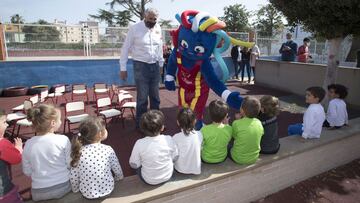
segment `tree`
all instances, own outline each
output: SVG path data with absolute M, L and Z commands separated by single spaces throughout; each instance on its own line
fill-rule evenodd
M 49 26 L 45 26 L 50 24 L 46 21 L 41 19 L 34 23 L 35 24 L 40 24 L 40 26 L 36 25 L 32 26 L 33 25 L 28 25 L 23 27 L 23 31 L 25 34 L 25 41 L 60 41 L 60 33 L 55 27 Z
M 16 24 L 24 24 L 25 20 L 24 21 L 23 17 L 18 14 L 14 14 L 16 15 L 11 16 L 11 21 L 10 19 L 11 23 Z
M 256 28 L 258 36 L 267 37 L 271 38 L 275 35 L 279 34 L 284 27 L 284 25 L 282 19 L 283 17 L 277 9 L 271 4 L 266 4 L 268 5 L 263 5 L 256 13 L 257 18 L 254 24 L 255 29 Z M 268 53 L 269 55 L 271 51 L 271 40 L 267 41 L 266 40 L 266 44 L 263 44 L 267 47 Z
M 142 20 L 144 19 L 145 9 L 145 5 L 148 3 L 152 2 L 152 0 L 142 0 L 138 1 L 128 0 L 113 0 L 110 2 L 106 4 L 110 5 L 113 10 L 114 6 L 118 5 L 124 8 L 129 11 L 131 11 L 129 12 Z
M 247 30 L 249 27 L 248 22 L 248 18 L 250 14 L 245 8 L 242 4 L 235 4 L 224 8 L 224 16 L 219 19 L 223 20 L 226 24 L 226 26 L 225 30 L 231 32 L 239 32 Z
M 163 28 L 171 28 L 172 27 L 171 22 L 173 21 L 169 20 L 160 19 L 159 22 L 160 26 Z
M 89 16 L 95 19 L 97 19 L 101 21 L 105 21 L 107 23 L 108 27 L 112 27 L 116 25 L 119 26 L 125 27 L 128 26 L 129 22 L 135 22 L 131 19 L 132 15 L 130 12 L 131 11 L 124 10 L 126 11 L 108 11 L 103 9 L 99 9 L 98 11 L 98 15 L 94 15 L 90 14 Z
M 328 54 L 328 61 L 325 78 L 323 83 L 324 87 L 331 83 L 336 83 L 339 50 L 342 39 L 349 34 L 360 34 L 360 25 L 359 21 L 360 17 L 360 7 L 359 0 L 330 1 L 326 0 L 270 0 L 271 3 L 287 17 L 289 23 L 293 25 L 298 24 L 302 25 L 308 30 L 319 36 L 325 37 L 330 42 L 330 46 Z

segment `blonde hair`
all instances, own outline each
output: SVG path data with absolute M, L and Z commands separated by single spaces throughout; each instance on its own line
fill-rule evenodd
M 56 120 L 61 116 L 60 111 L 60 110 L 51 105 L 43 104 L 40 105 L 32 108 L 27 111 L 27 119 L 32 122 L 33 128 L 34 128 L 36 132 L 40 134 L 49 132 L 51 128 L 51 121 Z
M 76 136 L 72 141 L 72 149 L 71 156 L 72 160 L 70 164 L 71 164 L 72 167 L 76 167 L 81 156 L 81 152 L 80 150 L 82 146 L 94 143 L 98 141 L 99 137 L 97 137 L 97 135 L 105 130 L 105 126 L 104 125 L 103 120 L 97 117 L 90 117 L 83 121 L 82 121 L 79 127 L 80 135 Z
M 276 97 L 269 95 L 265 95 L 260 99 L 261 107 L 262 107 L 264 112 L 263 113 L 268 116 L 271 117 L 277 116 L 279 113 L 279 99 Z

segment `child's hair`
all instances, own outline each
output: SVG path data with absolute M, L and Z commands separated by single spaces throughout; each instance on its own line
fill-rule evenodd
M 303 42 L 310 42 L 310 39 L 306 37 L 303 39 Z
M 322 101 L 325 96 L 326 92 L 325 91 L 322 87 L 314 86 L 315 87 L 310 87 L 305 90 L 308 91 L 315 97 L 319 99 L 319 104 Z
M 228 105 L 224 102 L 220 100 L 213 100 L 209 105 L 209 109 L 210 117 L 213 122 L 219 123 L 223 121 L 224 119 L 228 114 L 229 109 Z
M 246 116 L 246 117 L 251 118 L 256 118 L 258 115 L 260 111 L 261 107 L 260 101 L 256 98 L 254 97 L 248 96 L 244 98 L 242 104 L 241 103 L 241 108 L 242 108 Z
M 5 111 L 5 110 L 0 108 L 0 117 L 7 115 Z
M 195 113 L 189 108 L 183 108 L 181 109 L 180 109 L 177 115 L 177 120 L 180 127 L 183 131 L 185 135 L 189 135 L 192 130 L 193 130 L 195 126 L 195 122 L 196 118 Z
M 161 131 L 164 125 L 164 115 L 161 111 L 157 110 L 150 110 L 142 115 L 140 121 L 140 127 L 143 132 L 145 135 L 146 136 L 156 136 L 161 133 Z
M 72 139 L 72 146 L 71 159 L 72 157 L 71 165 L 72 167 L 76 167 L 80 158 L 81 154 L 80 150 L 82 146 L 90 144 L 97 142 L 100 139 L 97 135 L 105 130 L 105 126 L 104 125 L 103 120 L 97 117 L 90 117 L 83 121 L 82 121 L 79 127 L 79 135 Z
M 261 107 L 262 107 L 264 112 L 263 113 L 268 116 L 271 117 L 277 116 L 279 113 L 279 99 L 276 97 L 269 95 L 265 95 L 260 99 Z
M 38 105 L 40 106 L 30 108 L 27 112 L 27 119 L 32 122 L 33 127 L 37 133 L 48 133 L 51 128 L 51 121 L 53 120 L 57 120 L 57 119 L 60 115 L 61 117 L 60 110 L 51 105 L 44 104 Z
M 339 95 L 339 98 L 344 99 L 345 99 L 348 94 L 348 90 L 347 87 L 344 86 L 340 84 L 332 84 L 328 86 L 328 90 L 334 89 L 333 90 L 336 92 L 334 93 Z

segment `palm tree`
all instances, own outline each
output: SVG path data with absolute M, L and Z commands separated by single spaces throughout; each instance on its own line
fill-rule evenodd
M 24 24 L 25 20 L 24 21 L 23 17 L 18 14 L 14 14 L 16 15 L 11 16 L 11 23 L 16 24 Z

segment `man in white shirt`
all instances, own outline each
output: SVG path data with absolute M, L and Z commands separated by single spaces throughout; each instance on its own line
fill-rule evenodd
M 137 91 L 136 122 L 136 127 L 138 128 L 141 115 L 147 111 L 148 97 L 150 98 L 150 109 L 159 109 L 160 101 L 159 93 L 160 71 L 160 67 L 162 67 L 164 62 L 162 46 L 162 37 L 160 25 L 157 23 L 158 15 L 158 11 L 150 8 L 145 11 L 145 19 L 135 24 L 130 27 L 121 52 L 120 63 L 120 77 L 123 81 L 127 79 L 127 64 L 129 53 L 130 52 L 133 59 L 134 77 L 136 85 Z

